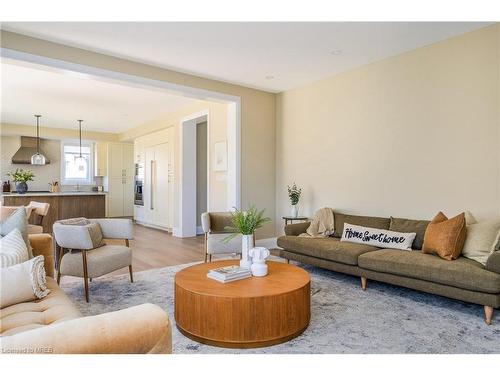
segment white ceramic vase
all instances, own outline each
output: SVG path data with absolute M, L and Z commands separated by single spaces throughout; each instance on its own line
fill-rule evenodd
M 252 275 L 258 277 L 262 277 L 268 275 L 268 267 L 265 261 L 269 256 L 271 252 L 267 248 L 263 247 L 255 247 L 251 249 L 249 254 L 252 258 L 252 263 L 251 267 Z
M 295 217 L 294 218 L 298 217 L 298 205 L 292 205 L 291 210 L 291 217 Z
M 254 246 L 254 239 L 253 235 L 242 235 L 242 257 L 240 261 L 240 267 L 251 269 L 251 267 L 252 261 L 249 253 L 250 251 Z

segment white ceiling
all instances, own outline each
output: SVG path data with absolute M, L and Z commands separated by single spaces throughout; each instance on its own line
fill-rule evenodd
M 59 128 L 77 128 L 77 119 L 84 119 L 83 126 L 84 130 L 117 133 L 122 132 L 148 121 L 154 120 L 162 116 L 191 105 L 197 101 L 193 99 L 172 95 L 167 93 L 89 79 L 78 76 L 37 69 L 30 67 L 16 65 L 3 62 L 1 66 L 1 122 L 28 125 L 35 125 L 34 114 L 42 114 L 41 125 Z
M 488 25 L 488 23 L 446 22 L 397 23 L 383 22 L 362 23 L 348 22 L 308 23 L 221 23 L 127 22 L 123 23 L 111 22 L 96 23 L 60 22 L 8 22 L 2 24 L 2 28 L 12 31 L 74 46 L 163 67 L 207 77 L 277 92 L 303 85 L 347 70 L 446 39 Z

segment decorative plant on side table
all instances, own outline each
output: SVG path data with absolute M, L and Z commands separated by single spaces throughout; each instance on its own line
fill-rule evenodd
M 248 210 L 244 211 L 236 209 L 231 213 L 231 226 L 226 227 L 226 229 L 234 232 L 223 240 L 227 242 L 239 234 L 242 234 L 242 258 L 240 262 L 240 266 L 250 269 L 252 263 L 248 251 L 254 247 L 254 231 L 263 226 L 264 223 L 271 221 L 269 217 L 264 216 L 265 209 L 259 211 L 253 204 Z
M 292 186 L 288 185 L 287 187 L 288 191 L 288 195 L 292 206 L 291 215 L 293 217 L 297 217 L 298 215 L 298 208 L 297 206 L 299 202 L 302 190 L 302 189 L 297 187 L 296 183 L 294 182 Z
M 33 181 L 34 176 L 35 177 L 34 173 L 30 170 L 17 169 L 13 172 L 10 172 L 6 174 L 6 175 L 11 177 L 12 179 L 16 184 L 16 189 L 17 193 L 22 194 L 26 193 L 28 189 L 27 182 L 29 181 Z

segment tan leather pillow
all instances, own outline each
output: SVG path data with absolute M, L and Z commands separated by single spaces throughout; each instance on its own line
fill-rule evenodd
M 447 260 L 452 260 L 457 259 L 460 255 L 465 242 L 466 230 L 465 213 L 462 213 L 450 219 L 449 219 L 440 211 L 429 224 L 426 230 L 422 250 L 423 253 L 439 255 L 438 256 Z

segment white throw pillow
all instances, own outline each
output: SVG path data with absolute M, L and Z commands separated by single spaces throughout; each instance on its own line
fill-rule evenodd
M 487 258 L 495 251 L 498 250 L 498 246 L 500 245 L 500 219 L 494 220 L 482 221 L 467 225 L 467 235 L 461 255 L 463 256 L 476 261 L 486 266 Z
M 2 268 L 0 274 L 0 308 L 4 308 L 11 305 L 30 301 L 43 298 L 51 291 L 46 286 L 46 276 L 44 266 L 44 256 L 38 256 L 25 262 L 8 267 Z
M 382 248 L 386 248 L 406 250 L 412 250 L 412 245 L 417 233 L 404 233 L 360 226 L 345 223 L 341 239 L 341 241 L 350 242 L 374 246 Z
M 29 258 L 29 254 L 25 242 L 19 229 L 15 228 L 9 233 L 4 237 L 0 238 L 0 268 L 12 266 L 27 261 Z

